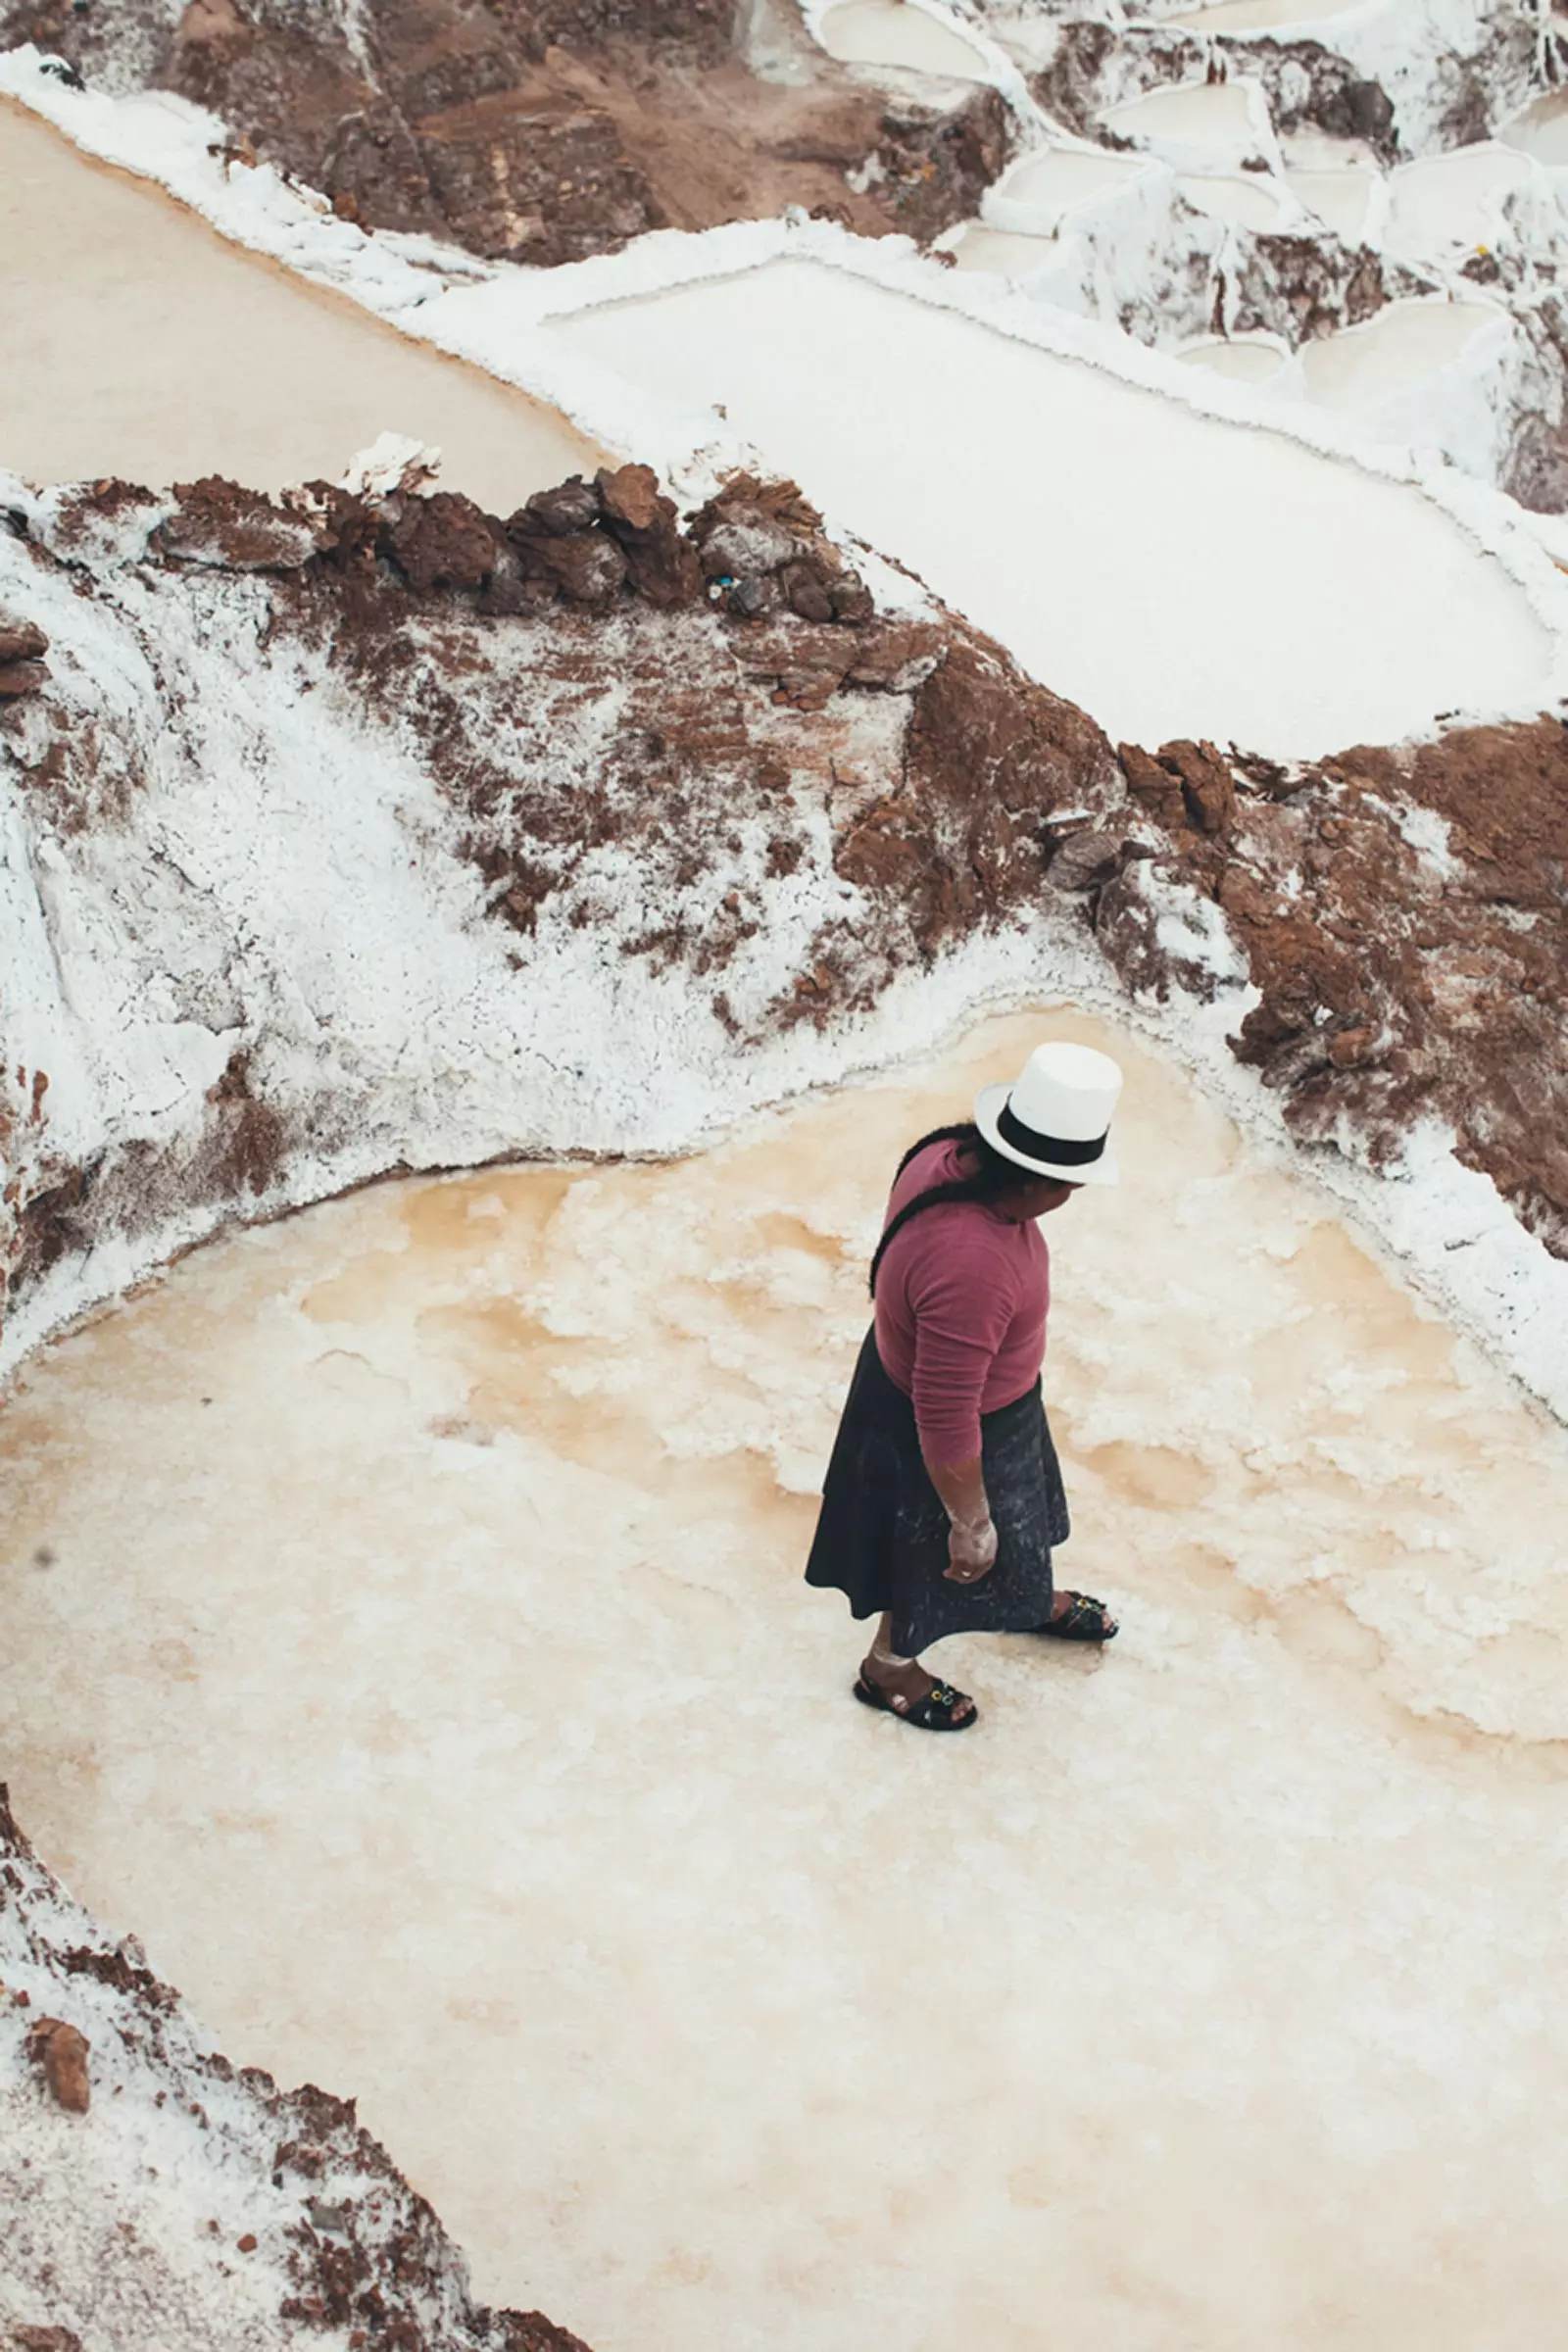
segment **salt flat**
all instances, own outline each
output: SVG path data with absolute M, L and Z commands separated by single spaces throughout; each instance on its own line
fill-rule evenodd
M 1314 453 L 1284 434 L 1200 416 L 1185 405 L 844 271 L 802 261 L 779 264 L 569 316 L 553 332 L 645 388 L 694 403 L 715 403 L 838 521 L 915 569 L 939 595 L 1002 640 L 1041 681 L 1087 709 L 1114 736 L 1153 744 L 1177 736 L 1210 737 L 1287 758 L 1325 754 L 1357 741 L 1394 741 L 1454 709 L 1532 713 L 1546 691 L 1547 644 L 1519 588 L 1421 493 Z
M 1117 2352 L 1538 2352 L 1557 2323 L 1568 2055 L 1558 1997 L 1568 1944 L 1562 1902 L 1568 1442 L 1366 1257 L 1322 1204 L 1132 1041 L 1061 1012 L 992 1022 L 939 1060 L 755 1121 L 711 1154 L 675 1165 L 507 1170 L 380 1187 L 210 1248 L 28 1365 L 0 1432 L 8 1778 L 40 1847 L 107 1923 L 136 1930 L 233 2057 L 347 2091 L 469 2251 L 484 2294 L 552 2310 L 604 2352 L 863 2352 L 866 2345 L 1114 2346 Z M 1082 1198 L 1050 1224 L 1056 1297 L 1046 1384 L 1078 1524 L 1063 1572 L 1118 1603 L 1126 1630 L 1104 1657 L 981 1639 L 935 1652 L 985 1710 L 974 1734 L 935 1741 L 852 1704 L 858 1643 L 839 1600 L 800 1585 L 815 1482 L 864 1314 L 863 1256 L 897 1151 L 1050 1032 L 1110 1045 L 1128 1066 L 1120 1192 Z

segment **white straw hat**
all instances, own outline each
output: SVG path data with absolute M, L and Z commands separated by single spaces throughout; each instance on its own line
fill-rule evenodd
M 987 1143 L 1030 1172 L 1076 1184 L 1115 1185 L 1119 1172 L 1107 1132 L 1124 1083 L 1121 1068 L 1112 1058 L 1093 1049 L 1063 1042 L 1044 1044 L 1033 1053 L 1017 1082 L 982 1088 L 975 1103 L 974 1119 Z

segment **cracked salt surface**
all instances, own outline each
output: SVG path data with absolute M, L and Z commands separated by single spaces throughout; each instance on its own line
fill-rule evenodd
M 46 124 L 0 99 L 0 307 L 5 318 L 6 365 L 0 371 L 0 462 L 38 483 L 120 475 L 158 486 L 218 470 L 261 490 L 341 475 L 348 461 L 388 428 L 447 451 L 441 481 L 507 514 L 531 491 L 602 463 L 601 452 L 557 413 L 368 317 L 364 311 L 223 239 L 153 184 L 89 161 Z
M 100 1918 L 136 1928 L 233 2057 L 347 2091 L 468 2248 L 483 2294 L 554 2310 L 600 2348 L 849 2352 L 892 2342 L 1036 2352 L 1043 2335 L 1118 2350 L 1541 2352 L 1560 2300 L 1563 1922 L 1567 1439 L 1365 1256 L 1323 1204 L 1130 1039 L 1061 1011 L 991 1022 L 938 1060 L 751 1122 L 722 1149 L 677 1165 L 511 1170 L 379 1187 L 209 1249 L 28 1366 L 0 1435 L 8 1636 L 0 1682 L 18 1809 Z M 856 1629 L 799 1579 L 816 1480 L 864 1314 L 863 1258 L 896 1152 L 1046 1033 L 1110 1045 L 1127 1066 L 1122 1187 L 1052 1221 L 1056 1294 L 1046 1383 L 1079 1526 L 1061 1569 L 1118 1603 L 1126 1630 L 1105 1658 L 975 1638 L 935 1653 L 982 1701 L 977 1733 L 929 1742 L 850 1703 Z
M 1151 744 L 1183 735 L 1234 742 L 1283 758 L 1322 755 L 1358 741 L 1394 742 L 1454 710 L 1531 711 L 1548 695 L 1546 637 L 1505 571 L 1419 492 L 1319 455 L 1283 434 L 1222 421 L 963 317 L 810 262 L 783 261 L 556 318 L 545 334 L 647 392 L 705 407 L 713 402 L 839 522 L 917 570 L 932 589 L 1004 643 L 1039 679 L 1088 710 L 1112 735 Z M 801 354 L 831 355 L 832 366 L 802 366 Z

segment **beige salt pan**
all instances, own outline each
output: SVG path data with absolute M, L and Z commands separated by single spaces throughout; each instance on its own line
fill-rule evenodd
M 822 18 L 819 36 L 828 54 L 841 62 L 898 69 L 962 80 L 984 79 L 986 64 L 974 46 L 933 15 L 906 0 L 843 0 Z
M 414 342 L 341 299 L 226 241 L 154 185 L 89 160 L 26 111 L 0 101 L 0 303 L 4 316 L 5 364 L 0 372 L 0 464 L 38 483 L 117 474 L 157 486 L 217 471 L 263 490 L 341 474 L 349 459 L 389 429 L 443 448 L 442 483 L 506 514 L 536 489 L 602 463 L 602 455 L 558 414 L 477 370 Z
M 468 2247 L 485 2296 L 549 2309 L 605 2352 L 1114 2346 L 1116 2352 L 1541 2352 L 1558 2324 L 1568 2056 L 1562 1884 L 1568 1447 L 1174 1072 L 1125 1038 L 1061 1012 L 995 1022 L 930 1064 L 753 1121 L 726 1147 L 678 1166 L 495 1171 L 381 1187 L 211 1248 L 33 1363 L 1 1427 L 4 1774 L 40 1847 L 107 1922 L 139 1931 L 233 2057 L 360 2094 L 362 2112 Z M 865 1313 L 863 1257 L 896 1153 L 1047 1033 L 1111 1046 L 1127 1066 L 1120 1191 L 1083 1195 L 1050 1224 L 1055 1290 L 1046 1386 L 1077 1521 L 1063 1576 L 1116 1601 L 1125 1631 L 1107 1655 L 976 1638 L 934 1654 L 982 1703 L 976 1732 L 937 1741 L 854 1706 L 847 1687 L 861 1644 L 838 1598 L 800 1584 L 815 1485 Z

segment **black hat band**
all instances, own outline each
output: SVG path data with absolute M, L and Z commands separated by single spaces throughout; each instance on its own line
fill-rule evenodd
M 1088 1142 L 1055 1138 L 1032 1129 L 1014 1115 L 1009 1104 L 1004 1104 L 997 1118 L 997 1133 L 1012 1148 L 1034 1159 L 1073 1166 L 1090 1164 L 1103 1156 L 1109 1131 Z

